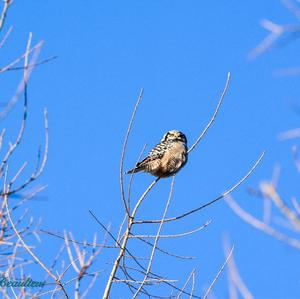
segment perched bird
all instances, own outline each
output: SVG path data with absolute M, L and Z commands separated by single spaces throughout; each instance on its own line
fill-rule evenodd
M 187 147 L 187 141 L 186 137 L 182 132 L 175 130 L 171 130 L 166 133 L 163 137 L 160 143 L 153 148 L 145 159 L 137 163 L 135 167 L 127 172 L 127 174 L 135 173 L 141 171 L 146 172 L 158 177 L 168 177 L 178 172 L 186 163 L 188 158 Z

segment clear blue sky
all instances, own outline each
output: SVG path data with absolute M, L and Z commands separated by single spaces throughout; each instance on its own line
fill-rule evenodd
M 191 145 L 211 116 L 225 82 L 228 70 L 232 75 L 231 84 L 219 116 L 209 132 L 190 157 L 188 165 L 177 175 L 174 196 L 168 215 L 176 215 L 212 199 L 230 187 L 245 174 L 262 151 L 268 150 L 264 161 L 250 179 L 233 194 L 238 202 L 260 218 L 262 202 L 246 194 L 247 187 L 257 187 L 260 181 L 271 178 L 275 163 L 282 164 L 281 192 L 287 199 L 299 193 L 296 183 L 299 178 L 293 165 L 290 149 L 293 142 L 278 142 L 278 133 L 299 126 L 299 116 L 291 107 L 291 103 L 299 103 L 299 77 L 275 78 L 272 74 L 277 68 L 299 65 L 299 40 L 278 51 L 273 51 L 252 61 L 247 60 L 247 53 L 265 37 L 266 33 L 259 25 L 259 19 L 266 18 L 282 23 L 295 22 L 294 16 L 277 1 L 181 1 L 177 0 L 161 1 L 21 1 L 15 0 L 8 16 L 6 26 L 15 26 L 8 45 L 2 52 L 1 65 L 24 51 L 29 31 L 33 32 L 34 41 L 45 40 L 42 56 L 58 55 L 58 59 L 35 70 L 29 85 L 30 112 L 23 150 L 19 152 L 18 161 L 30 160 L 33 169 L 38 146 L 43 142 L 42 112 L 45 105 L 49 110 L 50 141 L 49 158 L 45 172 L 39 182 L 49 185 L 41 200 L 36 199 L 29 204 L 30 212 L 35 218 L 42 217 L 42 228 L 60 232 L 65 229 L 72 231 L 77 239 L 91 239 L 95 231 L 102 237 L 103 232 L 88 213 L 89 208 L 106 224 L 110 223 L 115 234 L 123 216 L 123 208 L 120 195 L 118 171 L 123 139 L 131 112 L 141 87 L 146 90 L 128 145 L 125 169 L 132 167 L 143 145 L 147 143 L 149 148 L 157 143 L 167 130 L 176 129 L 184 131 Z M 299 252 L 253 229 L 237 217 L 223 201 L 177 223 L 164 226 L 164 233 L 184 232 L 212 219 L 213 223 L 200 233 L 185 238 L 162 242 L 163 247 L 171 249 L 177 254 L 198 256 L 196 261 L 182 262 L 159 255 L 155 270 L 183 282 L 193 267 L 197 267 L 196 294 L 201 296 L 224 260 L 222 241 L 224 234 L 228 234 L 235 245 L 235 257 L 241 275 L 256 298 L 300 298 Z M 142 215 L 146 218 L 161 216 L 171 179 L 162 180 L 145 203 Z M 98 298 L 112 266 L 107 263 L 112 257 L 107 251 L 97 261 L 97 269 L 104 269 L 89 298 Z M 45 260 L 54 256 L 59 247 L 59 242 L 44 235 L 38 251 Z M 135 182 L 134 195 L 138 196 L 153 179 L 147 174 L 138 174 Z M 217 298 L 228 298 L 227 281 L 225 271 L 213 291 Z M 4 97 L 11 95 L 17 81 L 9 77 L 2 88 Z M 15 133 L 19 123 L 21 104 L 4 124 L 14 124 Z M 112 298 L 125 298 L 122 289 L 115 288 Z M 142 232 L 149 232 L 147 227 Z

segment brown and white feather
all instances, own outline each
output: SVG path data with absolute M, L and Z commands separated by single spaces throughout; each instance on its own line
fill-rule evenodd
M 158 177 L 168 177 L 176 173 L 186 164 L 188 156 L 187 151 L 187 145 L 186 138 L 184 134 L 178 131 L 173 130 L 166 133 L 160 143 L 155 146 L 150 152 L 146 158 L 140 162 L 132 169 L 126 173 L 134 173 L 142 171 L 146 172 Z

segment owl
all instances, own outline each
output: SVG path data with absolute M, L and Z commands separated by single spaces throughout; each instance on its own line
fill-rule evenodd
M 177 173 L 186 163 L 188 159 L 187 141 L 186 137 L 182 132 L 175 130 L 171 130 L 166 133 L 163 137 L 160 143 L 153 148 L 145 159 L 137 163 L 135 167 L 127 172 L 127 174 L 135 173 L 141 171 L 149 173 L 153 175 L 161 178 L 168 177 Z

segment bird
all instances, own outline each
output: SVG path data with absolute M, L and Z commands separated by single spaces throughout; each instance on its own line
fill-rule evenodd
M 164 134 L 164 135 L 160 142 L 150 151 L 146 158 L 136 164 L 136 166 L 125 173 L 130 174 L 140 172 L 144 172 L 149 173 L 157 177 L 161 178 L 165 178 L 171 176 L 175 174 L 187 163 L 188 157 L 187 139 L 185 135 L 181 132 L 176 130 L 171 130 Z

